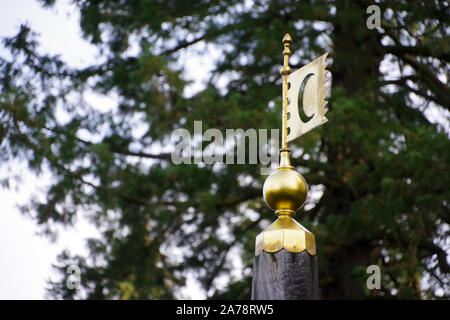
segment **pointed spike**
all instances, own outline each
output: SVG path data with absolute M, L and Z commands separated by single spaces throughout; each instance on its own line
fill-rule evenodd
M 286 33 L 283 38 L 282 41 L 282 43 L 291 43 L 293 41 L 290 35 L 288 34 L 290 33 Z
M 325 63 L 326 57 L 327 54 L 324 54 L 318 58 L 321 64 Z

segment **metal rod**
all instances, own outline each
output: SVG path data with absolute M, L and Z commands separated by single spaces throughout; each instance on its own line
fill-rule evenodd
M 283 66 L 280 71 L 283 79 L 282 90 L 282 149 L 288 148 L 287 138 L 288 134 L 288 129 L 287 125 L 288 117 L 287 111 L 288 101 L 288 77 L 291 71 L 289 64 L 289 58 L 291 54 L 290 46 L 292 39 L 290 35 L 286 33 L 282 41 L 284 45 L 283 55 L 284 57 L 284 61 Z

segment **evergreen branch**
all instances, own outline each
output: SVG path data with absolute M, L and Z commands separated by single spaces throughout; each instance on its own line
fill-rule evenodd
M 227 207 L 235 205 L 254 198 L 259 197 L 263 194 L 262 193 L 261 190 L 254 190 L 254 191 L 245 195 L 240 196 L 232 198 L 217 202 L 216 206 L 219 208 L 220 207 Z
M 407 85 L 406 80 L 407 79 L 402 78 L 401 79 L 391 80 L 387 80 L 382 82 L 382 86 L 391 84 L 400 86 L 413 93 L 426 99 L 434 102 L 440 105 L 443 103 L 438 99 L 437 99 L 433 96 L 426 93 L 425 91 L 413 88 Z
M 430 90 L 434 93 L 435 97 L 434 101 L 440 105 L 446 108 L 450 105 L 450 99 L 449 101 L 450 92 L 450 88 L 446 84 L 442 83 L 428 67 L 424 64 L 418 61 L 414 56 L 409 53 L 404 53 L 402 54 L 398 53 L 397 57 L 411 66 L 421 77 L 426 82 L 431 86 Z M 396 47 L 404 47 L 397 36 L 388 30 L 385 30 L 386 34 L 396 43 Z M 417 49 L 420 50 L 425 50 L 423 49 Z
M 152 154 L 144 152 L 137 152 L 126 149 L 120 149 L 116 147 L 109 145 L 110 147 L 110 151 L 114 153 L 119 154 L 130 156 L 135 156 L 145 158 L 157 159 L 164 160 L 169 160 L 171 157 L 171 153 Z M 53 128 L 45 127 L 42 128 L 55 133 L 62 134 L 68 137 L 76 140 L 86 145 L 87 145 L 91 146 L 96 144 L 95 143 L 80 138 L 75 135 L 70 135 L 67 133 L 61 130 Z
M 448 102 L 443 106 L 447 107 L 449 104 L 448 98 L 450 95 L 450 88 L 440 81 L 431 70 L 429 70 L 425 64 L 421 63 L 412 56 L 408 54 L 403 54 L 400 58 L 410 65 L 425 79 L 435 88 L 437 92 L 442 91 L 444 92 L 443 97 L 446 97 L 444 102 Z
M 166 50 L 161 53 L 163 55 L 168 55 L 176 52 L 182 49 L 184 49 L 188 47 L 205 39 L 206 37 L 206 35 L 201 35 L 203 36 L 198 37 L 191 41 L 182 41 L 176 46 L 170 49 Z
M 215 279 L 218 275 L 223 267 L 223 266 L 230 251 L 237 242 L 238 244 L 238 238 L 235 237 L 233 241 L 227 245 L 225 249 L 221 252 L 222 254 L 215 266 L 214 270 L 209 274 L 211 275 L 208 279 L 205 286 L 207 288 L 205 292 L 209 292 L 213 283 Z M 254 221 L 241 230 L 236 230 L 232 233 L 234 234 L 241 234 L 255 227 L 264 218 L 260 217 L 255 221 Z
M 128 150 L 122 150 L 115 148 L 112 147 L 111 150 L 114 153 L 116 153 L 129 156 L 134 156 L 143 158 L 147 158 L 163 160 L 168 160 L 171 158 L 171 154 L 169 153 L 152 154 L 144 152 L 136 152 Z
M 426 56 L 435 58 L 449 62 L 450 60 L 450 52 L 435 52 L 432 48 L 425 46 L 411 46 L 393 45 L 389 45 L 383 47 L 386 52 L 401 57 L 406 54 L 417 56 Z
M 122 193 L 112 188 L 104 186 L 99 186 L 87 181 L 79 174 L 72 171 L 68 169 L 65 166 L 58 164 L 55 165 L 68 174 L 73 178 L 78 180 L 84 184 L 88 185 L 97 190 L 102 189 L 115 195 L 128 202 L 140 205 L 153 207 L 158 206 L 187 206 L 198 207 L 198 205 L 192 202 L 186 201 L 169 201 L 165 200 L 157 201 L 150 201 L 140 198 L 133 197 Z M 217 208 L 227 207 L 238 204 L 261 195 L 259 191 L 258 192 L 254 192 L 238 197 L 222 200 L 224 201 L 219 201 L 215 204 Z

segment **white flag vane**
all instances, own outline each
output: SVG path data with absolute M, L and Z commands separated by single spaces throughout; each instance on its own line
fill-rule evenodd
M 325 69 L 327 65 L 326 59 L 328 52 L 313 61 L 292 73 L 289 66 L 290 46 L 292 39 L 288 33 L 283 38 L 284 49 L 283 53 L 284 57 L 284 64 L 281 70 L 283 78 L 283 123 L 282 128 L 283 132 L 282 136 L 283 148 L 287 148 L 287 143 L 292 141 L 315 128 L 329 121 L 324 115 L 328 111 L 325 107 L 328 102 L 326 99 L 328 87 L 326 84 L 328 70 Z

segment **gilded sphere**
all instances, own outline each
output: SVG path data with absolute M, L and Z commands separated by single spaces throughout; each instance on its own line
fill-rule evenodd
M 263 191 L 264 199 L 268 206 L 275 211 L 280 210 L 290 210 L 294 212 L 302 207 L 306 199 L 308 189 L 306 181 L 301 174 L 291 168 L 280 168 L 271 174 L 266 180 L 263 187 Z

